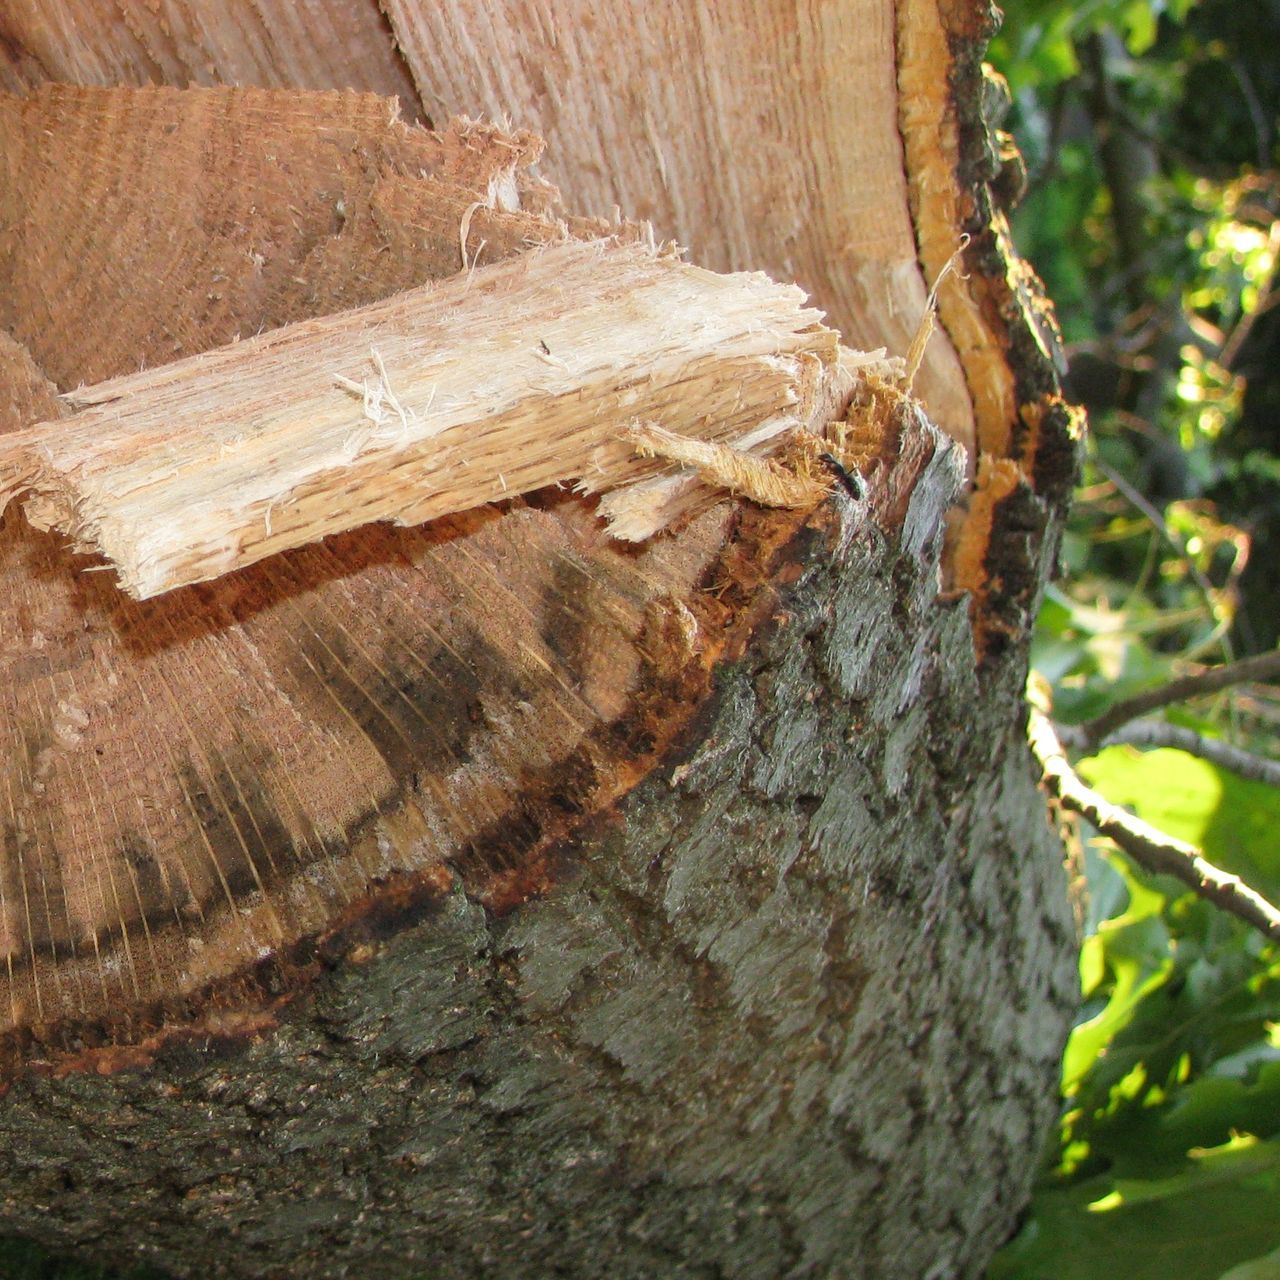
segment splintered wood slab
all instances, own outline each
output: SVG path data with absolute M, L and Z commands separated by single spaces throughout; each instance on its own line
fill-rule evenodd
M 216 382 L 259 348 L 266 368 L 290 339 L 270 334 L 255 348 L 249 335 L 313 315 L 369 304 L 397 291 L 459 274 L 463 312 L 506 331 L 488 336 L 503 358 L 482 382 L 528 376 L 527 410 L 566 368 L 545 337 L 524 343 L 515 367 L 505 368 L 523 314 L 503 319 L 501 283 L 489 286 L 486 268 L 534 249 L 607 234 L 619 242 L 648 243 L 642 228 L 565 216 L 551 189 L 529 170 L 542 148 L 539 139 L 459 119 L 439 134 L 400 123 L 392 105 L 366 95 L 285 95 L 251 91 L 93 91 L 51 85 L 26 100 L 0 97 L 0 162 L 12 177 L 0 214 L 0 316 L 45 372 L 66 389 L 181 358 L 244 337 L 238 351 L 186 385 L 153 370 L 122 384 L 138 397 L 147 432 L 179 433 L 174 403 L 183 384 L 207 421 L 220 397 L 249 414 L 245 424 L 222 423 L 222 476 L 253 460 L 263 404 L 285 390 L 244 377 L 245 395 Z M 337 453 L 372 468 L 404 458 L 385 428 L 393 420 L 400 435 L 404 369 L 386 380 L 376 366 L 396 354 L 353 339 L 359 349 L 306 374 L 290 444 L 257 477 L 217 552 L 225 569 L 298 539 L 325 500 L 315 493 L 288 516 L 291 475 L 288 449 L 308 442 L 300 423 L 311 396 L 318 400 L 317 417 L 342 433 Z M 622 536 L 644 537 L 705 501 L 685 474 L 628 459 L 646 479 L 607 495 L 601 511 Z M 797 340 L 798 294 L 775 291 L 799 351 L 782 357 L 798 369 L 799 401 L 787 416 L 802 422 L 818 376 L 830 393 L 849 385 L 829 361 L 835 340 L 817 329 Z M 61 520 L 87 545 L 95 539 L 81 512 L 68 512 L 75 480 L 65 471 L 31 512 L 38 521 Z M 62 399 L 58 411 L 89 402 L 84 417 L 118 442 L 127 438 L 128 398 L 92 405 L 101 388 Z M 94 439 L 85 480 L 98 479 L 98 499 L 112 505 L 110 457 Z M 744 388 L 783 387 L 789 375 L 755 361 Z M 35 449 L 8 477 L 45 471 L 60 446 Z M 763 418 L 743 442 L 766 450 L 786 421 Z M 436 381 L 423 391 L 433 413 L 408 405 L 430 430 L 444 422 Z M 571 298 L 561 280 L 548 306 L 595 306 L 603 277 L 582 298 Z M 332 471 L 326 482 L 336 503 L 357 473 Z M 652 369 L 676 331 L 666 329 L 644 358 Z M 503 466 L 491 480 L 508 495 L 517 469 Z M 644 337 L 640 328 L 611 316 L 615 336 Z M 705 275 L 667 265 L 673 276 L 713 287 Z M 199 503 L 180 512 L 184 530 L 201 519 Z M 139 593 L 190 579 L 160 575 Z M 149 529 L 123 530 L 117 520 L 118 538 L 145 540 Z M 424 489 L 400 486 L 400 497 L 417 502 Z M 439 324 L 446 346 L 458 322 Z M 279 404 L 269 440 L 281 440 Z M 733 356 L 722 365 L 737 389 Z M 750 412 L 735 388 L 739 421 Z M 547 467 L 550 481 L 572 474 Z M 139 452 L 134 482 L 147 467 Z M 695 437 L 718 428 L 694 424 Z M 486 452 L 495 423 L 485 423 Z M 589 476 L 604 476 L 593 457 Z
M 912 34 L 924 24 L 938 25 L 937 4 L 905 0 L 841 0 L 840 4 L 741 0 L 731 6 L 598 4 L 597 0 L 560 0 L 552 18 L 536 0 L 382 0 L 427 114 L 443 120 L 462 110 L 495 118 L 507 113 L 548 140 L 545 171 L 576 211 L 603 214 L 617 206 L 688 247 L 695 261 L 718 270 L 758 268 L 807 288 L 851 346 L 905 353 L 920 323 L 930 286 L 960 241 L 955 212 L 927 243 L 920 242 L 921 220 L 952 195 L 955 122 L 941 110 L 950 100 L 947 45 L 920 50 Z M 926 351 L 918 386 L 934 419 L 970 449 L 974 439 L 973 395 L 965 380 L 972 330 L 957 344 L 950 310 L 962 291 L 955 279 L 943 287 L 944 317 Z M 939 166 L 917 178 L 902 113 L 920 114 L 922 102 L 938 108 L 919 131 Z M 900 93 L 898 76 L 912 74 L 912 93 Z
M 1043 1126 L 1074 987 L 1060 853 L 1036 804 L 1015 711 L 1030 618 L 1057 545 L 1062 511 L 1002 474 L 976 517 L 989 534 L 975 556 L 1006 644 L 977 671 L 965 600 L 937 598 L 943 518 L 965 476 L 958 457 L 889 380 L 868 378 L 832 447 L 859 467 L 816 509 L 724 503 L 637 547 L 604 537 L 595 505 L 555 488 L 408 529 L 371 523 L 144 602 L 131 599 L 13 506 L 0 517 L 0 1129 L 6 1222 L 121 1262 L 149 1261 L 177 1273 L 343 1274 L 742 1271 L 975 1272 L 1014 1218 Z M 245 77 L 261 65 L 284 80 L 335 66 L 333 32 L 346 23 L 359 58 L 375 33 L 394 38 L 437 123 L 458 109 L 505 112 L 553 131 L 574 208 L 651 217 L 707 267 L 765 269 L 816 288 L 851 342 L 903 354 L 962 228 L 973 237 L 965 278 L 948 281 L 918 387 L 964 442 L 1054 438 L 1044 379 L 1017 319 L 991 219 L 977 64 L 990 5 L 974 0 L 666 6 L 453 1 L 371 1 L 16 0 L 6 7 L 0 61 L 14 83 L 113 75 Z M 509 133 L 409 130 L 367 97 L 56 89 L 0 106 L 0 432 L 59 417 L 71 391 L 498 261 L 582 234 L 531 178 Z M 399 384 L 364 351 L 345 376 L 386 411 Z M 305 51 L 269 47 L 292 30 L 315 35 Z M 955 294 L 971 300 L 978 324 L 956 324 Z M 643 482 L 647 499 L 673 498 L 665 476 Z M 48 36 L 76 8 L 75 40 Z
M 716 275 L 641 244 L 572 241 L 529 252 L 350 312 L 303 322 L 173 364 L 71 393 L 64 399 L 81 413 L 9 435 L 0 444 L 0 502 L 22 493 L 33 525 L 65 531 L 81 550 L 99 550 L 115 564 L 124 590 L 141 599 L 244 567 L 273 554 L 379 519 L 407 526 L 572 479 L 587 493 L 648 477 L 662 466 L 641 459 L 625 433 L 629 422 L 655 422 L 682 436 L 762 445 L 795 428 L 820 430 L 838 414 L 851 381 L 840 365 L 837 338 L 794 286 L 776 284 L 761 274 Z

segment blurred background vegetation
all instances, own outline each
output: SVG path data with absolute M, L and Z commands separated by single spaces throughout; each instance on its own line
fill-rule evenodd
M 1007 122 L 1025 159 L 1025 193 L 1013 217 L 1016 241 L 1047 283 L 1066 343 L 1068 391 L 1090 409 L 1088 464 L 1064 547 L 1065 578 L 1050 592 L 1038 626 L 1033 663 L 1052 688 L 1056 716 L 1066 724 L 1088 720 L 1118 699 L 1206 665 L 1275 647 L 1280 619 L 1280 0 L 1007 0 L 1005 24 L 989 55 L 1012 89 Z M 1087 890 L 1081 972 L 1084 1007 L 1063 1063 L 1063 1116 L 1021 1231 L 993 1263 L 988 1280 L 1269 1280 L 1280 1277 L 1280 952 L 1170 879 L 1144 875 L 1122 853 L 1083 830 L 1078 855 Z M 1079 762 L 1080 773 L 1102 792 L 1280 900 L 1280 794 L 1180 752 L 1113 746 Z M 1265 754 L 1274 752 L 1280 693 L 1248 687 L 1168 710 L 1168 720 Z M 119 1280 L 104 1270 L 54 1262 L 32 1245 L 0 1244 L 3 1280 Z M 1007 195 L 1022 183 L 1018 165 L 1009 165 Z
M 1065 339 L 1067 390 L 1090 411 L 1089 457 L 1064 547 L 1065 576 L 1051 591 L 1038 625 L 1032 663 L 1052 688 L 1056 718 L 1080 724 L 1122 698 L 1199 668 L 1275 647 L 1280 619 L 1280 0 L 1007 0 L 1005 24 L 988 57 L 1008 79 L 1013 105 L 1006 123 L 1023 153 L 1026 192 L 1013 215 L 1016 242 L 1044 279 Z M 988 1280 L 1276 1280 L 1280 1275 L 1280 949 L 1171 881 L 1150 875 L 1084 828 L 1079 853 L 1087 887 L 1081 1017 L 1063 1062 L 1063 1115 L 1023 1229 L 992 1265 Z M 1076 764 L 1095 788 L 1280 901 L 1280 792 L 1174 750 L 1111 746 Z M 1274 754 L 1280 693 L 1246 687 L 1168 710 L 1166 719 L 1264 754 Z

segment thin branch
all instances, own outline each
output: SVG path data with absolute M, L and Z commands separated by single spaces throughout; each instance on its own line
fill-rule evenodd
M 1149 747 L 1178 749 L 1231 771 L 1243 778 L 1280 787 L 1280 760 L 1269 759 L 1217 739 L 1206 737 L 1188 728 L 1153 719 L 1140 719 L 1128 723 L 1106 737 L 1099 745 L 1103 747 L 1122 744 Z
M 1027 740 L 1042 770 L 1047 787 L 1064 807 L 1079 814 L 1150 872 L 1171 875 L 1192 889 L 1198 895 L 1244 921 L 1274 942 L 1280 942 L 1280 910 L 1238 877 L 1225 872 L 1208 862 L 1198 848 L 1173 838 L 1105 800 L 1101 795 L 1087 787 L 1073 770 L 1051 721 L 1041 710 L 1030 709 Z
M 1206 695 L 1237 684 L 1280 679 L 1280 649 L 1220 666 L 1209 668 L 1199 673 L 1173 680 L 1166 684 L 1118 702 L 1100 716 L 1080 727 L 1083 743 L 1089 748 L 1094 748 L 1123 725 L 1152 710 L 1191 698 Z
M 1247 68 L 1238 58 L 1227 59 L 1227 64 L 1235 79 L 1243 97 L 1255 131 L 1256 155 L 1259 171 L 1264 173 L 1269 166 L 1272 128 Z
M 1171 531 L 1157 508 L 1134 486 L 1121 474 L 1100 458 L 1094 456 L 1093 464 L 1140 513 L 1147 519 L 1182 560 L 1205 598 L 1210 611 L 1214 612 L 1216 591 L 1212 583 L 1194 562 L 1184 546 Z

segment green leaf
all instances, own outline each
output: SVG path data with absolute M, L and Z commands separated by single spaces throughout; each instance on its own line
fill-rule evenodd
M 1135 810 L 1145 820 L 1170 835 L 1200 846 L 1222 797 L 1222 782 L 1215 767 L 1177 750 L 1163 749 L 1143 752 L 1131 746 L 1110 747 L 1078 764 L 1078 774 L 1112 803 Z
M 1133 1018 L 1145 998 L 1166 980 L 1173 966 L 1168 956 L 1168 931 L 1158 918 L 1124 926 L 1109 937 L 1103 962 L 1115 981 L 1112 994 L 1101 1012 L 1076 1027 L 1071 1035 L 1063 1062 L 1063 1090 L 1069 1097 L 1076 1092 L 1087 1073 L 1097 1070 L 1095 1082 L 1108 1088 L 1128 1073 L 1141 1057 L 1141 1050 L 1123 1049 L 1108 1054 L 1103 1065 L 1101 1055 Z
M 1219 1280 L 1225 1268 L 1255 1260 L 1280 1246 L 1280 1143 L 1238 1139 L 1215 1149 L 1195 1151 L 1177 1175 L 1149 1183 L 1093 1178 L 1073 1185 L 1044 1187 L 1035 1197 L 1029 1220 L 1020 1235 L 997 1256 L 988 1272 L 988 1280 L 1162 1280 Z
M 1219 1278 L 1219 1280 L 1278 1280 L 1280 1276 L 1280 1249 L 1276 1249 L 1264 1256 L 1250 1260 L 1232 1267 Z
M 1156 14 L 1147 0 L 1137 0 L 1125 8 L 1122 19 L 1126 34 L 1126 45 L 1131 53 L 1138 56 L 1146 52 L 1155 42 L 1157 30 Z
M 1259 782 L 1243 779 L 1226 770 L 1217 770 L 1222 795 L 1203 836 L 1203 846 L 1210 859 L 1226 870 L 1239 875 L 1273 901 L 1280 900 L 1280 791 Z
M 1258 782 L 1242 779 L 1226 770 L 1179 751 L 1168 749 L 1145 751 L 1125 746 L 1108 748 L 1077 766 L 1081 777 L 1113 803 L 1132 809 L 1143 819 L 1168 834 L 1198 846 L 1215 865 L 1240 876 L 1265 895 L 1274 899 L 1280 896 L 1280 791 Z

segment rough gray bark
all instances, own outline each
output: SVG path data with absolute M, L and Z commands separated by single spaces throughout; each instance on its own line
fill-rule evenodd
M 403 906 L 408 928 L 369 923 L 319 951 L 323 969 L 308 991 L 258 1029 L 159 1044 L 136 1062 L 101 1060 L 98 1070 L 19 1075 L 0 1105 L 0 1141 L 10 1154 L 0 1175 L 5 1225 L 100 1259 L 155 1261 L 180 1276 L 827 1276 L 908 1277 L 977 1275 L 1021 1206 L 1033 1149 L 1051 1116 L 1058 1056 L 1073 1002 L 1072 938 L 1059 844 L 1046 823 L 1012 699 L 977 678 L 966 602 L 937 598 L 941 519 L 962 475 L 955 453 L 918 421 L 871 495 L 881 533 L 857 504 L 839 496 L 795 531 L 775 567 L 779 598 L 743 653 L 725 666 L 688 739 L 609 814 L 553 850 L 554 886 L 506 916 L 490 915 L 457 887 Z

